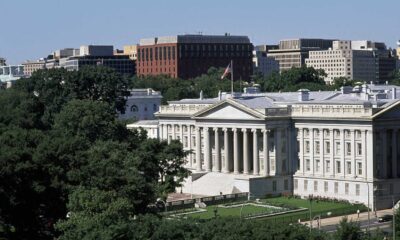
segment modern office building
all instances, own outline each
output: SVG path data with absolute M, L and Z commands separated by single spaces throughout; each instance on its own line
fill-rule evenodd
M 25 77 L 24 72 L 24 67 L 21 65 L 7 65 L 5 66 L 0 66 L 0 87 L 2 88 L 7 87 L 5 88 L 11 87 L 14 82 L 22 77 Z
M 394 70 L 396 66 L 396 61 L 391 51 L 387 50 L 386 45 L 382 43 L 367 41 L 366 40 L 362 41 L 339 40 L 333 42 L 332 48 L 326 50 L 310 51 L 308 60 L 306 58 L 306 65 L 318 69 L 323 69 L 327 75 L 324 80 L 329 84 L 331 84 L 335 78 L 344 77 L 355 80 L 367 82 L 374 81 L 379 81 L 384 82 L 388 80 L 390 75 Z
M 270 57 L 268 55 L 268 50 L 271 49 L 276 49 L 279 47 L 276 45 L 258 45 L 260 46 L 255 46 L 253 52 L 253 74 L 260 74 L 264 76 L 267 76 L 274 72 L 279 72 L 279 62 L 274 59 L 276 58 Z
M 120 113 L 119 116 L 120 119 L 124 119 L 136 121 L 141 120 L 152 120 L 155 118 L 154 113 L 159 111 L 160 106 L 162 97 L 161 93 L 152 89 L 133 89 L 129 91 L 131 95 L 126 98 L 126 106 L 125 113 Z
M 42 69 L 46 69 L 46 59 L 40 59 L 36 61 L 27 61 L 21 64 L 24 66 L 24 75 L 25 75 L 29 77 L 33 74 L 32 73 L 38 70 Z
M 124 75 L 135 75 L 135 62 L 128 57 L 130 56 L 92 56 L 88 55 L 86 56 L 76 56 L 60 59 L 59 63 L 59 67 L 67 69 L 69 71 L 76 71 L 85 66 L 106 66 L 112 68 L 117 72 Z
M 305 39 L 299 38 L 301 39 L 281 40 L 279 43 L 279 49 L 272 49 L 268 50 L 268 56 L 275 58 L 279 63 L 280 71 L 292 69 L 290 68 L 294 67 L 300 67 L 305 64 L 305 60 L 309 55 L 309 51 L 321 50 L 325 50 L 331 48 L 334 40 L 320 39 Z
M 182 192 L 204 195 L 216 195 L 243 192 L 249 192 L 252 197 L 256 197 L 286 193 L 307 197 L 311 195 L 319 197 L 332 198 L 367 204 L 374 208 L 387 208 L 392 206 L 392 197 L 398 201 L 400 197 L 400 188 L 396 187 L 400 184 L 400 134 L 399 130 L 400 110 L 399 87 L 388 85 L 364 85 L 355 87 L 344 87 L 339 91 L 311 92 L 303 88 L 297 92 L 269 93 L 261 93 L 247 88 L 243 94 L 237 93 L 232 94 L 220 93 L 217 98 L 184 99 L 179 101 L 172 101 L 166 106 L 162 106 L 157 114 L 160 139 L 169 140 L 181 140 L 184 149 L 192 151 L 187 158 L 186 167 L 192 171 L 192 182 L 189 178 L 183 187 Z M 150 128 L 157 124 L 153 122 Z
M 234 80 L 249 80 L 252 73 L 252 53 L 253 47 L 248 37 L 244 36 L 232 36 L 227 34 L 222 36 L 198 35 L 181 35 L 166 37 L 159 37 L 147 39 L 141 39 L 138 47 L 137 74 L 141 76 L 156 75 L 164 74 L 173 77 L 188 79 L 196 77 L 206 73 L 210 67 L 226 68 L 232 59 L 233 63 Z

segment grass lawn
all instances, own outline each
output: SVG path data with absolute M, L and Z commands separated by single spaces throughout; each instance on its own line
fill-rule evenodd
M 326 201 L 318 200 L 312 200 L 312 216 L 316 216 L 319 215 L 323 218 L 328 216 L 328 212 L 330 212 L 332 216 L 346 215 L 347 214 L 356 213 L 358 209 L 362 212 L 368 210 L 365 206 L 361 204 L 353 204 L 341 202 Z M 275 197 L 275 198 L 262 199 L 263 202 L 278 206 L 285 205 L 295 207 L 310 208 L 310 201 L 305 199 L 292 198 L 284 197 Z M 285 220 L 292 222 L 296 221 L 298 219 L 303 219 L 301 220 L 309 219 L 309 211 L 299 213 L 293 213 L 285 214 L 280 216 L 272 217 L 268 217 L 264 219 L 283 220 L 281 221 L 285 222 Z
M 204 212 L 194 213 L 187 216 L 189 216 L 194 218 L 207 219 L 213 218 L 215 215 L 214 210 L 217 209 L 217 215 L 221 217 L 240 217 L 241 208 L 242 208 L 241 206 L 229 208 L 225 208 L 216 206 L 209 206 L 206 208 L 208 212 Z M 251 214 L 262 213 L 272 213 L 274 209 L 266 207 L 257 206 L 249 205 L 245 205 L 244 207 L 243 205 L 242 215 L 244 217 Z

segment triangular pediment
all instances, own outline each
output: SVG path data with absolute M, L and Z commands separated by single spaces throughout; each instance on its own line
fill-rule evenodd
M 205 111 L 199 113 L 194 116 L 196 118 L 222 119 L 233 119 L 254 120 L 258 120 L 263 119 L 263 118 L 262 114 L 258 113 L 257 114 L 254 110 L 229 102 L 224 102 L 224 103 L 217 105 L 205 110 Z
M 373 117 L 376 119 L 400 119 L 400 102 L 398 102 L 390 106 L 386 108 L 388 109 L 385 109 L 378 113 Z

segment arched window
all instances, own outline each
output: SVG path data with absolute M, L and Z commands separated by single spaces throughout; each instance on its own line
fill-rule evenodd
M 138 112 L 138 107 L 136 105 L 132 105 L 131 108 L 131 112 Z
M 158 109 L 157 104 L 153 104 L 153 111 L 157 111 L 158 110 L 157 107 Z

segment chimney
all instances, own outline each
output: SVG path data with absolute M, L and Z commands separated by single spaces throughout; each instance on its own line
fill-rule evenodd
M 200 100 L 203 100 L 203 91 L 201 89 L 200 94 Z
M 307 89 L 299 89 L 298 92 L 298 101 L 301 102 L 305 101 L 309 101 L 309 90 Z
M 218 99 L 221 100 L 222 100 L 222 94 L 221 89 L 218 93 Z
M 390 83 L 387 81 L 384 83 L 387 85 Z

